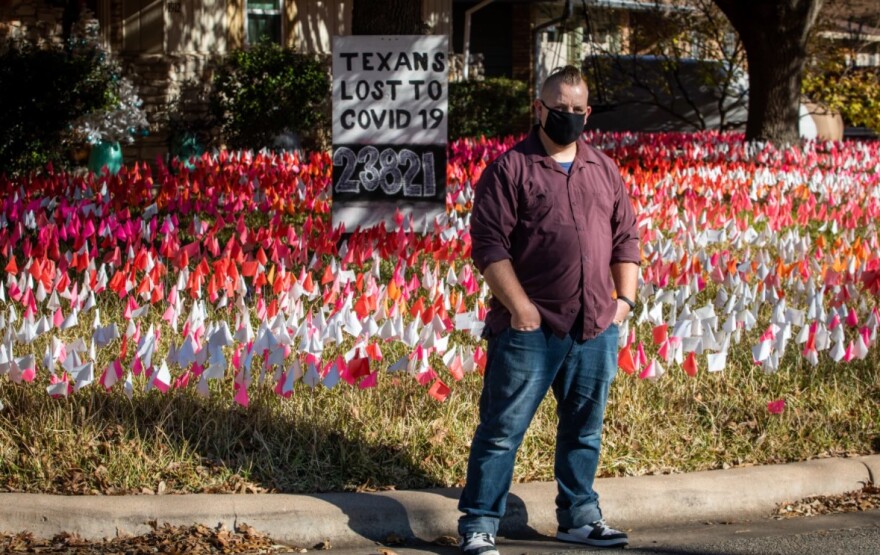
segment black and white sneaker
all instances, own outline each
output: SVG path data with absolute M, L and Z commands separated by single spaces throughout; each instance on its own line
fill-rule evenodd
M 495 539 L 493 535 L 489 533 L 473 533 L 463 536 L 460 540 L 459 546 L 461 551 L 464 555 L 499 555 L 495 545 Z
M 568 529 L 560 527 L 556 535 L 557 539 L 562 541 L 583 544 L 600 547 L 610 547 L 623 546 L 628 544 L 628 537 L 626 533 L 612 528 L 605 523 L 604 519 L 600 519 L 581 527 Z

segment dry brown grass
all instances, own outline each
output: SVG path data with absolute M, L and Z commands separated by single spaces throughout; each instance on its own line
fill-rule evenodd
M 291 399 L 278 398 L 267 383 L 252 387 L 250 408 L 242 408 L 232 401 L 231 381 L 213 384 L 213 396 L 206 400 L 189 390 L 143 393 L 136 382 L 134 399 L 92 386 L 67 399 L 51 399 L 39 385 L 3 384 L 0 397 L 5 407 L 0 413 L 0 488 L 14 491 L 80 493 L 259 491 L 309 492 L 417 488 L 460 485 L 464 477 L 470 438 L 476 425 L 480 376 L 468 374 L 445 403 L 436 402 L 408 375 L 381 373 L 377 389 L 361 391 L 342 384 L 331 390 L 298 384 Z M 880 450 L 880 360 L 875 349 L 866 360 L 808 367 L 796 355 L 776 374 L 765 375 L 759 368 L 733 359 L 724 372 L 690 378 L 671 364 L 666 375 L 654 382 L 622 374 L 616 380 L 608 407 L 601 477 L 690 471 L 801 460 L 824 456 L 864 454 Z M 554 402 L 548 397 L 534 421 L 519 454 L 515 481 L 552 480 L 555 427 Z M 786 410 L 778 415 L 768 413 L 767 401 L 784 397 Z

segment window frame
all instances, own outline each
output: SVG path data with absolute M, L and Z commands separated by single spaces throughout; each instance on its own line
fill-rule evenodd
M 271 9 L 261 8 L 250 8 L 250 0 L 244 0 L 244 45 L 253 45 L 258 42 L 250 37 L 250 26 L 249 24 L 251 15 L 258 16 L 273 16 L 278 18 L 280 28 L 278 44 L 283 46 L 285 42 L 285 26 L 284 22 L 285 4 L 285 0 L 274 0 L 278 8 Z M 266 4 L 268 0 L 260 0 L 259 4 Z

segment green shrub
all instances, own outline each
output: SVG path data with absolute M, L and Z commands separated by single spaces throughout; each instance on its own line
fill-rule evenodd
M 840 113 L 845 123 L 852 126 L 861 126 L 880 131 L 880 69 L 873 67 L 854 67 L 848 63 L 842 54 L 825 60 L 821 63 L 809 66 L 805 70 L 801 91 L 810 99 L 819 102 Z
M 196 79 L 189 79 L 180 84 L 180 91 L 166 106 L 162 116 L 161 121 L 167 133 L 167 143 L 170 155 L 187 160 L 192 156 L 198 156 L 214 143 L 215 137 L 215 122 L 209 111 L 209 102 L 210 84 Z
M 531 100 L 528 89 L 528 85 L 524 82 L 507 78 L 495 77 L 479 81 L 475 80 L 449 83 L 449 141 L 455 140 L 459 138 L 480 136 L 495 137 L 522 133 L 528 130 L 531 119 Z
M 298 133 L 308 147 L 320 142 L 327 130 L 330 90 L 329 75 L 321 61 L 312 56 L 295 52 L 265 41 L 246 49 L 233 51 L 221 61 L 215 73 L 209 100 L 212 114 L 217 121 L 227 145 L 232 148 L 272 148 L 280 134 L 292 132 Z
M 42 168 L 48 163 L 64 164 L 71 137 L 73 122 L 84 115 L 113 103 L 113 73 L 107 70 L 108 62 L 105 52 L 91 46 L 67 50 L 57 46 L 38 47 L 26 42 L 8 40 L 0 46 L 0 156 L 0 174 L 12 175 Z

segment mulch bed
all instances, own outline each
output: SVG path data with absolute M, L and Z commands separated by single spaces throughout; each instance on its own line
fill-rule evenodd
M 139 536 L 121 536 L 101 541 L 88 541 L 74 534 L 62 533 L 50 539 L 41 539 L 28 532 L 14 534 L 0 533 L 0 553 L 91 554 L 95 553 L 128 555 L 153 553 L 174 554 L 231 554 L 306 551 L 295 547 L 280 545 L 246 524 L 239 524 L 233 532 L 221 526 L 213 529 L 200 525 L 184 527 L 173 526 L 167 523 L 160 525 L 154 521 L 152 532 Z
M 864 511 L 880 509 L 880 487 L 869 483 L 861 490 L 834 496 L 819 496 L 809 497 L 796 502 L 781 504 L 773 516 L 778 519 L 823 515 L 835 513 Z

